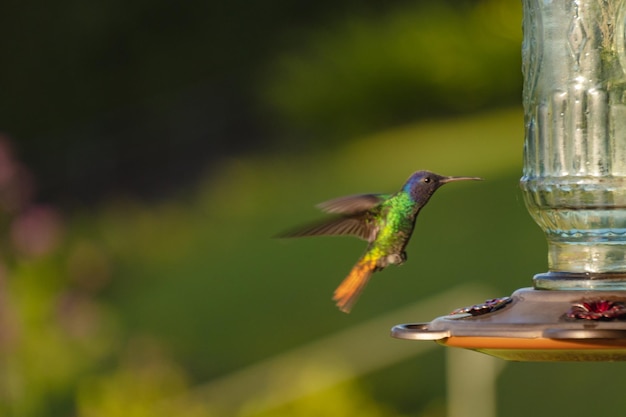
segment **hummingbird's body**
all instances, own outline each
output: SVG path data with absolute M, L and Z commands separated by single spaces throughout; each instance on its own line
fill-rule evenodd
M 369 242 L 367 249 L 348 275 L 335 291 L 333 299 L 342 311 L 349 312 L 369 279 L 372 273 L 383 269 L 391 264 L 401 265 L 407 258 L 405 249 L 413 232 L 417 215 L 438 188 L 448 182 L 463 180 L 481 180 L 475 177 L 446 177 L 426 171 L 418 171 L 409 178 L 400 191 L 392 195 L 378 194 L 367 194 L 342 197 L 322 203 L 318 207 L 326 212 L 339 215 L 336 219 L 316 224 L 284 236 L 293 237 L 323 235 L 351 235 L 359 237 Z

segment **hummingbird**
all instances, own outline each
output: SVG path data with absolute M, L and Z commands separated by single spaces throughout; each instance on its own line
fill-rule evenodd
M 279 237 L 297 237 L 329 235 L 344 235 L 357 237 L 369 242 L 365 252 L 334 292 L 333 300 L 341 311 L 349 313 L 374 272 L 380 271 L 390 265 L 401 265 L 407 260 L 406 247 L 412 235 L 417 217 L 420 211 L 427 203 L 436 190 L 446 183 L 467 180 L 483 180 L 478 177 L 458 177 L 444 176 L 428 171 L 417 171 L 410 176 L 399 191 L 393 194 L 362 194 L 340 197 L 318 204 L 317 208 L 336 217 L 283 234 Z

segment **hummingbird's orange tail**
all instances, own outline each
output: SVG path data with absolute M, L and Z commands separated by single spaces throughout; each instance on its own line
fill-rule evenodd
M 336 289 L 334 293 L 333 299 L 340 310 L 346 313 L 350 312 L 352 308 L 372 274 L 376 269 L 376 262 L 374 259 L 367 257 L 363 257 L 358 261 L 349 274 Z

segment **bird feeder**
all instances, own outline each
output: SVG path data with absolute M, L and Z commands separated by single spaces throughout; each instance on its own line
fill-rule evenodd
M 392 337 L 413 340 L 434 340 L 443 345 L 472 349 L 505 359 L 528 361 L 626 361 L 626 0 L 523 0 L 523 38 L 522 49 L 524 82 L 523 95 L 525 133 L 523 174 L 521 186 L 528 211 L 544 232 L 548 242 L 548 272 L 535 275 L 532 287 L 519 289 L 509 297 L 498 298 L 461 308 L 427 323 L 397 325 L 392 330 Z

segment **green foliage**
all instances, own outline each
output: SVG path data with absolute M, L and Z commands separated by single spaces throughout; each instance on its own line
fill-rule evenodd
M 77 414 L 86 417 L 153 417 L 179 415 L 191 417 L 210 417 L 214 415 L 201 403 L 185 396 L 189 389 L 189 384 L 185 371 L 168 359 L 154 342 L 146 339 L 135 340 L 123 354 L 121 363 L 116 369 L 86 378 L 78 385 L 77 400 Z
M 353 15 L 328 28 L 319 28 L 301 48 L 282 56 L 271 69 L 266 88 L 267 99 L 288 127 L 301 135 L 309 135 L 322 142 L 359 134 L 432 114 L 458 113 L 517 101 L 521 93 L 520 29 L 521 5 L 497 0 L 485 0 L 472 5 L 435 2 L 409 4 L 375 16 Z
M 90 294 L 74 286 L 72 282 L 73 275 L 68 271 L 63 258 L 48 257 L 40 259 L 21 260 L 7 275 L 3 286 L 2 321 L 2 337 L 0 345 L 0 385 L 1 389 L 0 414 L 19 417 L 26 416 L 52 415 L 51 410 L 64 413 L 71 409 L 71 398 L 81 375 L 95 370 L 101 362 L 114 352 L 119 337 L 117 322 L 109 308 Z
M 348 416 L 371 417 L 401 417 L 401 415 L 373 400 L 364 389 L 353 384 L 343 384 L 339 386 L 301 399 L 279 407 L 274 408 L 258 414 L 252 414 L 245 417 L 343 417 Z M 446 413 L 440 413 L 441 417 Z

